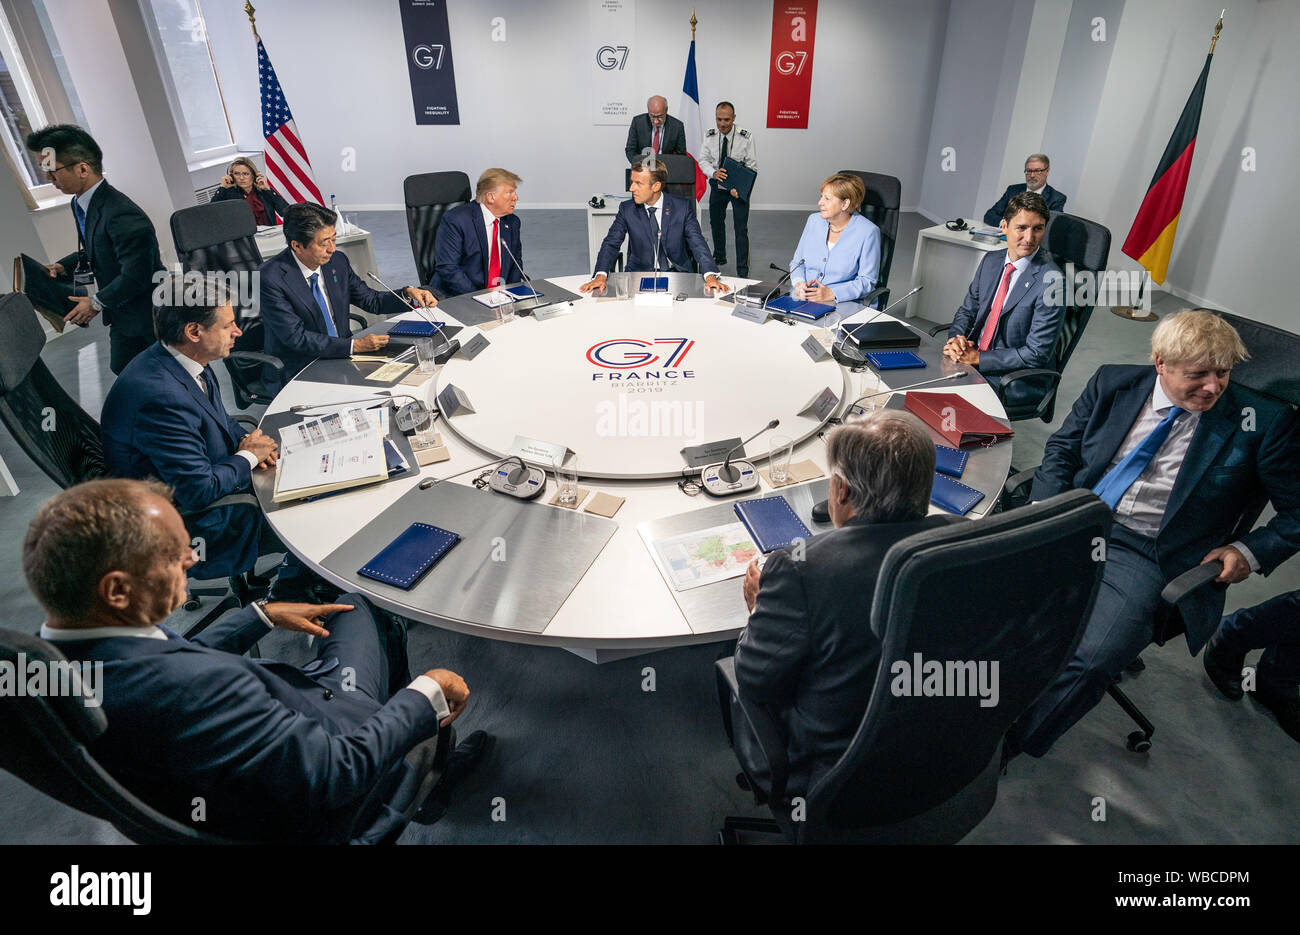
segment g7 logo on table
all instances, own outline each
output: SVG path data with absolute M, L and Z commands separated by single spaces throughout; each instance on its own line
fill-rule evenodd
M 624 70 L 628 59 L 629 47 L 621 45 L 617 46 L 603 45 L 596 51 L 596 62 L 602 70 Z M 621 52 L 621 57 L 617 54 Z
M 587 360 L 597 366 L 613 370 L 629 370 L 660 362 L 661 355 L 645 349 L 660 345 L 669 345 L 674 347 L 663 359 L 663 367 L 679 367 L 695 343 L 691 338 L 661 338 L 650 341 L 632 338 L 621 339 L 610 339 L 591 346 L 586 353 Z

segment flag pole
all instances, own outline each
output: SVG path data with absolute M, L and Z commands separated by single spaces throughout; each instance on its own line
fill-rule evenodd
M 693 7 L 691 20 L 690 21 L 692 32 L 692 42 L 694 42 L 696 37 L 696 27 L 698 22 L 695 9 Z
M 244 6 L 244 10 L 249 19 L 252 30 L 255 36 L 260 39 L 260 37 L 257 31 L 255 20 L 255 9 L 252 5 L 251 0 L 247 0 Z

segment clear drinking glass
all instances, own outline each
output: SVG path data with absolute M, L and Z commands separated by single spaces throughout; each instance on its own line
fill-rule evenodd
M 631 278 L 631 274 L 626 272 L 612 274 L 615 296 L 619 299 L 626 299 L 630 296 Z
M 555 466 L 555 473 L 559 496 L 556 502 L 568 506 L 575 504 L 578 498 L 578 475 L 576 467 L 576 457 L 572 457 L 566 464 Z
M 773 483 L 783 484 L 788 482 L 793 445 L 789 437 L 781 435 L 772 435 L 769 441 L 769 475 Z
M 437 356 L 445 351 L 448 343 L 440 333 L 429 337 L 416 337 L 415 342 L 416 354 L 418 365 L 418 371 L 422 373 L 430 373 L 435 371 L 437 366 Z

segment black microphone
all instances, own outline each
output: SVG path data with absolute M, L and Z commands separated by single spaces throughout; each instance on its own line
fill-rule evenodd
M 314 404 L 302 404 L 294 405 L 289 408 L 290 413 L 301 413 L 314 409 L 331 409 L 342 406 L 366 402 L 392 402 L 398 399 L 406 399 L 419 402 L 417 398 L 408 394 L 399 394 L 395 396 L 388 394 L 383 394 L 363 398 Z
M 785 270 L 784 275 L 780 278 L 776 284 L 764 297 L 761 303 L 761 307 L 766 311 L 767 305 L 771 298 L 779 292 L 781 287 L 794 273 L 794 269 Z M 779 266 L 774 263 L 770 263 L 771 268 L 777 270 L 783 270 L 784 268 Z M 797 261 L 796 268 L 801 268 L 805 265 L 801 258 Z
M 852 367 L 857 367 L 865 363 L 865 358 L 859 353 L 854 356 L 847 352 L 845 342 L 851 335 L 870 324 L 876 319 L 923 289 L 924 285 L 919 285 L 883 309 L 879 310 L 866 321 L 856 324 L 851 331 L 842 322 L 839 326 L 840 336 L 831 344 L 831 355 L 837 362 Z
M 865 321 L 858 323 L 853 326 L 853 330 L 856 331 L 875 321 L 875 319 L 886 313 L 923 289 L 924 285 L 918 285 L 901 297 L 884 308 L 879 310 L 873 315 Z M 841 323 L 840 328 L 843 336 L 848 336 L 848 329 Z
M 525 284 L 533 294 L 532 298 L 537 298 L 539 295 L 530 278 L 522 266 L 521 262 L 518 260 L 508 246 L 507 238 L 500 236 L 499 241 L 519 270 L 522 278 Z
M 739 443 L 729 451 L 719 472 L 719 477 L 727 483 L 735 483 L 740 477 L 739 471 L 731 466 L 731 457 L 746 444 L 765 432 L 775 428 L 779 425 L 779 420 L 773 419 L 768 424 L 753 435 Z
M 418 306 L 388 286 L 372 272 L 368 272 L 367 276 L 373 280 L 409 308 L 419 314 L 421 318 L 432 325 L 435 329 L 441 333 L 445 342 L 450 343 L 450 339 L 440 325 L 424 307 Z

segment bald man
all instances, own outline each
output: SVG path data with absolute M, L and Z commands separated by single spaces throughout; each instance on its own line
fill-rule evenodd
M 647 112 L 634 117 L 631 122 L 624 152 L 630 165 L 638 161 L 646 154 L 687 154 L 684 126 L 681 121 L 668 115 L 667 100 L 659 94 L 649 98 L 647 102 Z

